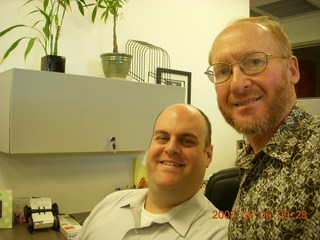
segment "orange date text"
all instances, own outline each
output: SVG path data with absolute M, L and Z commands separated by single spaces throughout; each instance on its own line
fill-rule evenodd
M 300 219 L 306 219 L 308 218 L 307 211 L 296 211 L 292 212 L 285 210 L 279 210 L 275 212 L 269 211 L 258 211 L 260 212 L 252 211 L 243 211 L 239 212 L 235 211 L 227 211 L 215 210 L 214 209 L 212 218 L 215 219 L 240 219 L 238 218 L 245 219 L 270 219 L 274 218 L 283 219 L 283 220 L 291 218 Z

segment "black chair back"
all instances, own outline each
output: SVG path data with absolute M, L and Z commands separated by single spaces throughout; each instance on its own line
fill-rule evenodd
M 238 192 L 239 187 L 239 183 L 240 169 L 236 167 L 230 168 L 221 170 L 213 174 L 209 179 L 207 183 L 205 191 L 205 195 L 219 210 L 224 211 L 231 211 L 234 202 Z

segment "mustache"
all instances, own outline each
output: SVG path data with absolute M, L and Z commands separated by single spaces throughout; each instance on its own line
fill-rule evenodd
M 245 100 L 250 99 L 257 99 L 261 98 L 262 95 L 261 92 L 255 91 L 249 91 L 251 92 L 239 93 L 234 93 L 230 94 L 229 99 L 228 99 L 230 103 L 235 104 L 236 104 Z

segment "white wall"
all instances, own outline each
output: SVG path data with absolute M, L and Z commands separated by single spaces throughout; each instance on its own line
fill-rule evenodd
M 236 140 L 242 138 L 234 130 L 225 123 L 217 107 L 216 98 L 214 87 L 203 73 L 208 65 L 207 58 L 213 39 L 226 24 L 235 18 L 249 16 L 249 0 L 130 0 L 123 9 L 124 17 L 119 23 L 119 48 L 123 52 L 127 39 L 142 40 L 161 47 L 168 51 L 171 59 L 171 68 L 192 72 L 192 104 L 203 110 L 209 117 L 213 126 L 213 143 L 215 148 L 213 162 L 207 172 L 207 178 L 215 171 L 233 166 L 236 155 Z M 138 154 L 130 154 L 113 155 L 103 154 L 65 155 L 30 155 L 14 156 L 0 155 L 0 189 L 13 189 L 14 197 L 33 196 L 49 196 L 58 203 L 61 211 L 66 212 L 76 212 L 90 210 L 104 196 L 112 191 L 118 186 L 124 186 L 132 183 L 131 168 L 131 159 Z M 110 22 L 106 25 L 99 23 L 94 25 L 76 13 L 67 16 L 60 41 L 60 54 L 67 57 L 67 66 L 66 73 L 95 76 L 103 76 L 99 56 L 103 52 L 111 51 L 111 31 Z M 0 67 L 0 72 L 14 67 L 39 70 L 40 57 L 44 55 L 39 47 L 30 53 L 26 63 L 22 60 L 25 47 L 21 45 Z M 12 1 L 0 0 L 0 14 L 1 30 L 12 25 L 25 21 L 29 17 L 21 18 L 27 12 L 19 7 L 26 1 L 22 0 Z M 11 34 L 0 39 L 0 55 L 2 56 L 11 43 L 21 35 L 17 34 Z M 143 159 L 143 155 L 139 154 L 139 159 Z

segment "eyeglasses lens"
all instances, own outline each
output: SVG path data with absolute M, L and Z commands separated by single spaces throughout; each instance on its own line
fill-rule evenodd
M 214 64 L 208 68 L 207 73 L 208 76 L 210 80 L 211 81 L 215 83 L 221 83 L 228 80 L 232 73 L 232 65 L 237 64 L 239 64 L 242 71 L 244 73 L 248 75 L 253 75 L 262 72 L 266 67 L 268 62 L 267 60 L 267 56 L 265 53 L 261 52 L 257 52 L 255 53 L 251 53 L 246 55 L 241 58 L 239 62 L 233 63 L 232 64 L 221 62 L 223 63 L 218 63 Z
M 266 54 L 262 53 L 252 53 L 245 56 L 241 59 L 239 63 L 242 70 L 245 74 L 249 75 L 253 75 L 263 71 L 266 68 L 267 64 L 267 58 Z
M 230 77 L 232 69 L 230 64 L 226 63 L 217 63 L 212 66 L 213 71 L 216 82 L 219 83 L 225 81 Z

